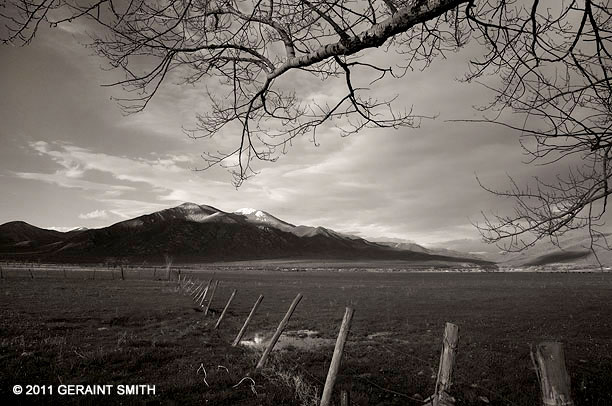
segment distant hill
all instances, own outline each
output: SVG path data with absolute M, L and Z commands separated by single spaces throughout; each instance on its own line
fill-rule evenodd
M 38 260 L 57 262 L 101 262 L 119 259 L 133 261 L 163 262 L 166 255 L 172 256 L 176 262 L 200 262 L 272 259 L 392 260 L 419 262 L 435 261 L 461 265 L 479 264 L 489 266 L 493 263 L 477 259 L 456 257 L 414 250 L 399 249 L 371 242 L 357 237 L 345 235 L 323 227 L 297 226 L 279 219 L 264 211 L 252 209 L 242 209 L 234 213 L 226 212 L 211 206 L 186 203 L 176 207 L 141 216 L 98 229 L 77 229 L 65 233 L 38 228 L 23 222 L 11 222 L 0 226 L 0 257 L 5 259 Z
M 379 244 L 395 248 L 401 250 L 405 250 L 425 253 L 433 255 L 440 255 L 450 257 L 461 258 L 475 260 L 485 260 L 485 259 L 477 255 L 469 253 L 452 250 L 444 248 L 427 248 L 415 243 L 411 242 L 387 241 L 378 241 L 377 239 L 376 243 Z
M 591 249 L 591 241 L 589 233 L 583 232 L 562 238 L 559 242 L 558 246 L 549 241 L 543 241 L 535 247 L 518 254 L 510 255 L 501 263 L 507 266 L 537 266 L 557 264 L 573 264 L 577 267 L 598 267 L 600 264 L 606 266 L 612 265 L 612 251 L 603 247 L 606 243 L 603 241 L 599 241 L 600 246 L 594 246 L 596 255 L 594 255 Z M 605 235 L 610 243 L 610 235 Z
M 22 221 L 14 221 L 0 225 L 0 246 L 8 246 L 15 245 L 21 247 L 35 247 L 61 241 L 64 237 L 64 233 L 57 231 L 39 228 Z
M 540 241 L 535 246 L 520 252 L 504 252 L 492 244 L 488 245 L 477 239 L 465 239 L 440 242 L 437 247 L 445 247 L 451 252 L 470 252 L 466 256 L 473 254 L 483 259 L 495 262 L 502 268 L 521 268 L 533 266 L 549 266 L 557 264 L 579 268 L 598 268 L 600 264 L 607 267 L 612 266 L 612 250 L 605 248 L 606 243 L 602 240 L 598 241 L 599 246 L 595 246 L 596 257 L 591 250 L 591 237 L 587 230 L 575 230 L 563 236 L 554 244 L 549 240 Z M 445 249 L 434 248 L 429 252 L 443 253 Z M 609 243 L 612 243 L 612 234 L 605 234 Z

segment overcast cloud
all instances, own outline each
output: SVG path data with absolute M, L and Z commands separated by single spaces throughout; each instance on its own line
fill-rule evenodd
M 0 223 L 21 219 L 37 226 L 68 229 L 80 226 L 101 227 L 131 217 L 187 202 L 212 205 L 229 212 L 246 206 L 265 210 L 291 223 L 323 226 L 369 238 L 392 237 L 430 244 L 479 236 L 469 221 L 478 221 L 481 211 L 508 209 L 507 204 L 479 188 L 475 175 L 492 187 L 504 187 L 508 173 L 521 181 L 548 169 L 524 165 L 517 135 L 498 127 L 451 122 L 445 120 L 479 117 L 471 106 L 485 103 L 489 95 L 483 86 L 456 82 L 467 67 L 468 50 L 435 64 L 425 72 L 410 73 L 400 80 L 384 82 L 376 91 L 381 94 L 399 94 L 398 106 L 413 107 L 416 114 L 439 115 L 437 120 L 424 120 L 419 129 L 367 130 L 346 139 L 331 131 L 318 134 L 319 148 L 306 137 L 295 142 L 288 154 L 275 163 L 259 165 L 260 173 L 236 191 L 227 172 L 218 168 L 203 172 L 192 171 L 203 164 L 199 154 L 227 144 L 226 138 L 211 144 L 191 140 L 181 132 L 181 125 L 190 126 L 205 100 L 197 88 L 184 89 L 169 82 L 145 112 L 125 118 L 110 97 L 119 91 L 98 86 L 113 79 L 99 68 L 100 61 L 90 56 L 68 30 L 42 31 L 33 44 L 27 48 L 0 47 L 0 87 L 4 95 L 0 100 L 0 182 L 4 195 L 0 202 Z M 291 83 L 308 90 L 309 98 L 332 97 L 340 92 L 339 83 L 313 83 L 293 76 Z

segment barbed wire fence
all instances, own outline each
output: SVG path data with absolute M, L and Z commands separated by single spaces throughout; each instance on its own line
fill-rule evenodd
M 138 266 L 126 271 L 128 278 L 142 279 L 145 271 L 145 279 L 155 279 L 158 270 L 164 270 L 159 276 L 166 281 L 173 280 L 177 283 L 174 291 L 192 299 L 197 309 L 203 311 L 204 315 L 216 315 L 220 313 L 211 307 L 219 280 L 208 279 L 208 283 L 199 279 L 198 271 L 187 269 L 174 269 L 170 266 L 154 267 Z M 451 384 L 449 376 L 448 387 L 439 392 L 440 373 L 442 366 L 442 359 L 439 367 L 433 396 L 426 399 L 415 394 L 410 394 L 390 385 L 382 383 L 368 375 L 362 373 L 353 366 L 353 362 L 362 356 L 356 351 L 363 351 L 357 346 L 353 346 L 349 344 L 343 348 L 344 358 L 342 365 L 342 376 L 348 376 L 377 391 L 388 394 L 419 404 L 434 404 L 437 396 L 449 388 Z M 0 274 L 3 280 L 12 277 L 19 278 L 60 277 L 67 278 L 71 275 L 82 275 L 78 265 L 53 266 L 27 263 L 1 263 Z M 572 405 L 569 389 L 569 380 L 564 378 L 567 374 L 563 358 L 560 364 L 551 365 L 545 354 L 564 355 L 557 345 L 549 351 L 548 346 L 538 347 L 538 361 L 533 363 L 545 398 L 546 394 L 544 387 L 550 377 L 546 374 L 547 368 L 558 368 L 560 381 L 554 384 L 561 385 L 563 405 Z M 492 400 L 506 405 L 517 406 L 515 402 L 509 399 L 499 390 L 499 386 L 490 387 L 481 383 L 470 382 L 470 377 L 451 369 L 448 373 L 453 375 L 453 384 L 467 386 L 487 393 L 491 399 L 485 398 L 487 404 Z M 396 343 L 392 346 L 388 343 L 369 340 L 368 344 L 386 351 L 396 357 L 400 356 L 418 363 L 422 369 L 431 370 L 433 378 L 436 369 L 432 362 L 407 351 L 403 351 Z M 298 371 L 318 388 L 328 385 L 320 377 L 310 371 L 289 351 L 281 351 L 282 358 L 294 371 Z M 275 342 L 283 332 L 297 304 L 294 299 L 294 304 L 277 329 L 277 337 L 270 342 L 257 368 L 265 364 L 265 355 L 273 350 Z M 99 275 L 115 277 L 115 267 L 107 266 L 105 271 L 94 267 L 88 274 L 94 279 Z M 247 375 L 234 384 L 236 389 L 247 384 L 253 393 L 257 393 L 256 384 L 253 378 Z M 230 306 L 236 290 L 235 288 L 215 326 L 215 331 Z M 196 373 L 203 374 L 206 386 L 210 386 L 206 379 L 206 366 L 202 362 Z M 589 373 L 597 373 L 586 366 L 578 366 L 578 368 Z M 445 349 L 448 343 L 445 335 L 443 342 Z M 122 279 L 125 279 L 123 266 L 120 265 L 122 272 Z M 558 403 L 546 403 L 554 406 Z M 452 351 L 456 351 L 456 345 Z M 221 302 L 217 301 L 219 307 Z

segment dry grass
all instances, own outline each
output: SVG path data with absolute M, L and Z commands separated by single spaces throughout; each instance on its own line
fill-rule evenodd
M 221 282 L 211 309 L 219 312 L 233 288 L 239 290 L 219 332 L 212 331 L 218 312 L 206 317 L 195 311 L 191 297 L 176 293 L 174 282 L 143 280 L 110 280 L 37 278 L 4 279 L 0 284 L 0 361 L 0 403 L 13 404 L 16 399 L 7 392 L 16 383 L 132 383 L 157 384 L 158 394 L 153 397 L 113 398 L 28 398 L 28 404 L 77 404 L 87 401 L 93 404 L 157 404 L 274 405 L 294 405 L 312 402 L 321 391 L 333 349 L 324 347 L 315 352 L 293 349 L 276 354 L 263 374 L 252 371 L 259 355 L 246 349 L 229 346 L 259 294 L 266 295 L 245 337 L 273 330 L 298 291 L 305 295 L 293 316 L 289 328 L 319 330 L 325 339 L 337 336 L 345 305 L 352 305 L 356 311 L 337 386 L 350 389 L 354 405 L 416 405 L 433 391 L 444 323 L 448 320 L 459 325 L 459 349 L 453 394 L 461 405 L 482 405 L 484 397 L 493 405 L 533 405 L 540 396 L 529 356 L 529 345 L 551 339 L 564 341 L 574 400 L 581 405 L 612 405 L 612 321 L 612 275 L 532 274 L 389 274 L 318 272 L 282 273 L 233 271 L 213 275 Z M 197 370 L 201 364 L 207 370 L 206 386 Z M 213 272 L 203 272 L 194 276 L 207 281 Z M 247 375 L 256 382 L 254 388 L 248 380 L 236 386 Z

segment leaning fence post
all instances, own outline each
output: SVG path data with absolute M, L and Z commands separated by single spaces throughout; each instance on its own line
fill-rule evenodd
M 452 374 L 454 366 L 457 349 L 458 335 L 458 326 L 452 323 L 446 323 L 445 328 L 443 342 L 443 348 L 441 354 L 439 367 L 434 394 L 426 400 L 426 406 L 447 406 L 454 405 L 455 399 L 448 393 L 452 384 Z
M 331 402 L 331 399 L 334 387 L 341 361 L 344 348 L 350 328 L 351 322 L 354 312 L 353 308 L 347 307 L 343 318 L 330 365 L 323 392 L 320 404 L 320 406 L 329 406 Z
M 344 389 L 341 392 L 340 402 L 340 406 L 349 406 L 350 404 L 350 393 L 348 390 Z
M 184 292 L 186 292 L 190 285 L 189 284 L 191 280 L 189 279 L 188 279 L 187 275 L 185 275 L 181 283 L 181 292 L 184 296 L 186 293 Z
M 199 297 L 203 291 L 204 287 L 204 282 L 201 282 L 198 288 L 192 294 L 192 298 L 197 304 Z
M 190 295 L 194 293 L 195 290 L 197 290 L 198 284 L 198 280 L 196 279 L 192 284 L 189 289 L 187 293 Z
M 250 312 L 241 329 L 232 344 L 233 347 L 237 346 L 242 338 L 249 324 L 264 296 L 260 294 L 258 298 Z
M 298 294 L 293 301 L 290 306 L 286 314 L 279 324 L 276 331 L 270 341 L 260 360 L 256 366 L 256 369 L 259 369 L 263 367 L 269 355 L 279 338 L 287 324 L 291 316 L 298 304 L 302 298 L 302 294 L 298 292 Z
M 201 282 L 198 286 L 191 294 L 193 300 L 196 300 L 196 298 L 201 292 L 202 287 L 203 289 L 204 283 L 204 282 Z
M 539 380 L 542 396 L 542 404 L 545 406 L 572 406 L 574 403 L 571 398 L 570 385 L 570 379 L 566 368 L 563 344 L 559 342 L 543 342 L 537 345 L 536 352 L 536 370 Z
M 217 279 L 213 284 L 210 297 L 204 312 L 204 316 L 206 316 L 207 315 L 209 310 L 217 288 L 219 284 L 219 282 Z
M 183 294 L 186 295 L 188 295 L 192 288 L 194 284 L 191 279 L 189 279 L 184 286 Z
M 211 285 L 212 281 L 210 278 L 205 288 L 202 293 L 199 297 L 198 299 L 199 301 L 199 306 L 202 307 L 207 294 Z
M 217 322 L 214 327 L 214 329 L 217 329 L 225 315 L 230 305 L 236 294 L 237 290 L 235 289 L 234 289 L 225 306 Z
M 196 282 L 193 282 L 190 278 L 189 283 L 189 284 L 186 290 L 185 294 L 188 295 L 194 290 L 196 286 Z
M 197 292 L 198 292 L 202 284 L 201 282 L 199 285 L 196 282 L 195 288 L 190 291 L 189 295 L 193 298 L 196 293 Z

